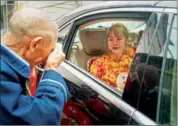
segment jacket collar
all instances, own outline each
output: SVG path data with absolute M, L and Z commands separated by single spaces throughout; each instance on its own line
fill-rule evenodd
M 10 66 L 18 73 L 22 76 L 26 78 L 29 78 L 30 76 L 30 66 L 28 62 L 27 62 L 18 55 L 13 51 L 11 50 L 1 42 L 1 53 L 2 51 L 1 56 L 1 58 Z

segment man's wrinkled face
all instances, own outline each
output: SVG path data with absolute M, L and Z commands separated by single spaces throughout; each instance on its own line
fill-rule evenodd
M 30 66 L 38 65 L 44 63 L 53 49 L 54 49 L 55 45 L 55 41 L 54 40 L 52 41 L 45 41 L 44 38 L 40 37 L 35 37 L 37 38 L 32 39 L 29 45 L 29 47 L 26 51 L 25 56 L 24 56 L 26 60 L 30 63 Z
M 125 48 L 126 40 L 124 36 L 121 32 L 120 30 L 120 35 L 115 35 L 118 33 L 113 31 L 113 30 L 111 31 L 110 31 L 108 39 L 108 47 L 111 52 L 115 54 L 119 54 L 123 52 Z

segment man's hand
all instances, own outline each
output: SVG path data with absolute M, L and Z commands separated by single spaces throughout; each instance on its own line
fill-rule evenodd
M 52 51 L 50 55 L 49 55 L 44 68 L 46 70 L 51 70 L 49 69 L 56 70 L 58 68 L 62 61 L 63 62 L 65 58 L 65 55 L 62 51 L 61 47 L 58 45 L 56 45 L 56 48 Z

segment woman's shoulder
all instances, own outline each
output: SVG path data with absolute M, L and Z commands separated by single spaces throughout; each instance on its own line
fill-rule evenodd
M 106 61 L 108 58 L 108 56 L 107 55 L 104 55 L 100 56 L 96 56 L 89 59 L 87 63 L 87 69 L 90 70 L 90 67 L 93 66 L 93 67 L 100 66 L 102 64 L 106 63 Z
M 128 57 L 133 58 L 135 54 L 135 49 L 133 47 L 129 47 L 126 52 L 127 53 L 125 53 Z
M 97 65 L 106 63 L 109 59 L 108 55 L 101 55 L 103 56 L 93 57 L 89 60 L 89 63 L 96 64 L 97 64 Z

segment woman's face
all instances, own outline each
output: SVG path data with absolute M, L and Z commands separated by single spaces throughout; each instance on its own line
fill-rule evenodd
M 119 55 L 124 51 L 126 43 L 126 39 L 122 33 L 121 31 L 120 34 L 121 35 L 115 35 L 115 33 L 112 29 L 112 31 L 110 31 L 108 39 L 108 47 L 111 52 L 115 54 Z

